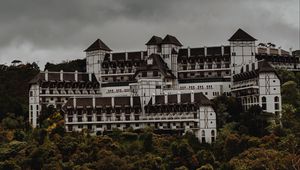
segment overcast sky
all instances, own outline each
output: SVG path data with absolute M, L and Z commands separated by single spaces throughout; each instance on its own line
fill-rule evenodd
M 146 41 L 153 35 L 164 36 L 168 34 L 176 36 L 184 46 L 196 47 L 205 46 L 227 45 L 229 37 L 239 28 L 243 29 L 261 42 L 271 42 L 286 49 L 299 49 L 299 0 L 0 0 L 0 63 L 9 63 L 14 59 L 18 59 L 24 62 L 38 62 L 41 67 L 48 61 L 56 63 L 65 60 L 71 60 L 85 57 L 83 50 L 99 37 L 114 51 L 144 50 Z

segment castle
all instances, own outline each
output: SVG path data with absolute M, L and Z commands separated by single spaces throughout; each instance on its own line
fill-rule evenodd
M 189 131 L 193 132 L 200 141 L 211 143 L 216 139 L 216 115 L 209 100 L 221 95 L 235 96 L 241 103 L 245 111 L 254 105 L 259 105 L 263 110 L 280 116 L 281 107 L 280 81 L 274 68 L 282 68 L 290 70 L 300 69 L 299 58 L 280 48 L 260 45 L 256 45 L 256 39 L 239 28 L 229 40 L 229 45 L 223 46 L 192 48 L 181 48 L 183 46 L 177 38 L 171 35 L 167 35 L 163 38 L 154 35 L 146 44 L 146 50 L 131 52 L 120 52 L 114 53 L 102 40 L 98 39 L 85 50 L 86 56 L 86 72 L 53 72 L 47 71 L 41 72 L 30 82 L 29 103 L 29 121 L 33 127 L 39 126 L 38 119 L 43 109 L 50 106 L 63 111 L 65 116 L 65 126 L 67 131 L 80 131 L 87 128 L 92 132 L 112 131 L 115 127 L 122 130 L 130 127 L 134 129 L 144 128 L 148 126 L 158 130 L 182 133 Z

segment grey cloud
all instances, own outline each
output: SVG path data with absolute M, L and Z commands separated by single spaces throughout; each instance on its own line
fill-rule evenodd
M 84 57 L 83 50 L 97 38 L 102 38 L 113 50 L 130 50 L 145 49 L 144 44 L 153 34 L 163 36 L 168 33 L 177 36 L 185 46 L 203 46 L 227 44 L 227 40 L 240 26 L 261 41 L 271 41 L 280 46 L 287 48 L 293 45 L 294 49 L 299 48 L 299 0 L 284 1 L 278 0 L 253 0 L 249 1 L 231 0 L 190 0 L 186 1 L 176 0 L 87 0 L 1 0 L 0 13 L 0 63 L 8 62 L 17 57 L 24 61 L 54 61 L 58 62 L 62 60 L 80 58 Z

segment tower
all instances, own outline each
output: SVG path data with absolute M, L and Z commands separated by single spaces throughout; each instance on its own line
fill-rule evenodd
M 182 48 L 182 45 L 178 40 L 177 38 L 171 35 L 166 35 L 166 36 L 162 41 L 161 45 L 162 51 L 161 50 L 162 57 L 165 63 L 167 63 L 168 68 L 171 69 L 173 74 L 177 77 L 177 63 L 178 51 L 181 46 Z
M 150 40 L 145 44 L 147 47 L 147 52 L 148 56 L 149 56 L 154 53 L 155 54 L 160 54 L 161 52 L 161 46 L 162 38 L 157 36 L 152 36 Z
M 104 59 L 106 54 L 108 54 L 112 51 L 104 42 L 99 39 L 97 39 L 94 43 L 87 48 L 84 52 L 86 52 L 86 68 L 88 73 L 94 73 L 97 79 L 100 83 L 100 88 L 101 86 L 101 81 L 102 83 L 101 76 L 101 71 L 102 63 Z
M 230 42 L 231 54 L 231 67 L 232 75 L 240 73 L 240 70 L 242 66 L 243 65 L 255 62 L 255 43 L 256 39 L 241 29 L 238 29 L 234 34 L 228 41 Z

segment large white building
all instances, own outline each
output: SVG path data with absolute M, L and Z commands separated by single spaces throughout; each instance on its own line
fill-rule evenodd
M 257 46 L 256 39 L 244 31 L 240 29 L 229 39 L 229 45 L 223 46 L 192 48 L 182 48 L 182 45 L 176 37 L 167 34 L 163 39 L 155 35 L 146 43 L 146 50 L 130 52 L 114 52 L 102 41 L 98 39 L 86 49 L 86 73 L 73 72 L 41 72 L 31 83 L 29 102 L 30 107 L 29 120 L 33 127 L 38 126 L 38 118 L 44 109 L 50 105 L 65 112 L 65 123 L 67 131 L 79 131 L 85 128 L 95 132 L 109 131 L 115 128 L 124 129 L 130 127 L 136 129 L 148 126 L 152 127 L 156 130 L 169 131 L 183 133 L 187 131 L 193 131 L 201 142 L 213 142 L 216 137 L 216 115 L 209 100 L 220 95 L 234 95 L 240 100 L 245 111 L 254 105 L 260 105 L 264 111 L 280 115 L 281 107 L 280 81 L 274 69 L 276 67 L 294 70 L 300 68 L 299 59 L 284 50 L 267 47 Z

